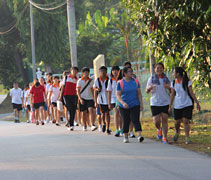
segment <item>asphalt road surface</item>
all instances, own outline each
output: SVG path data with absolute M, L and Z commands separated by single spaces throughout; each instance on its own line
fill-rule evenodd
M 171 145 L 167 145 L 151 140 L 147 139 L 142 143 L 138 143 L 136 139 L 130 139 L 130 143 L 126 144 L 122 143 L 123 137 L 116 138 L 112 135 L 108 136 L 97 131 L 93 132 L 89 131 L 83 132 L 81 127 L 76 128 L 75 132 L 68 132 L 64 126 L 58 127 L 54 125 L 36 126 L 32 124 L 20 123 L 22 124 L 16 124 L 9 122 L 4 122 L 0 121 L 0 180 L 90 180 L 178 180 L 211 180 L 211 158 Z

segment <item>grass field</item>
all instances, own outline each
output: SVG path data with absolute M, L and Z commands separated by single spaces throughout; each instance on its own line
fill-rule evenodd
M 9 91 L 8 90 L 4 88 L 2 84 L 0 84 L 0 95 L 4 94 L 8 94 Z

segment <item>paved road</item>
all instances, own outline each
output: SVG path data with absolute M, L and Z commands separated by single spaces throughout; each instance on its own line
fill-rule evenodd
M 58 127 L 50 125 L 36 127 L 35 125 L 23 123 L 19 124 L 0 122 L 0 180 L 89 180 L 146 180 L 211 180 L 211 158 L 180 148 L 170 145 L 165 145 L 148 139 L 144 142 L 140 144 L 134 139 L 128 144 L 122 144 L 122 138 L 117 138 L 105 135 L 98 132 L 82 132 L 79 127 L 73 132 L 69 132 L 63 127 Z

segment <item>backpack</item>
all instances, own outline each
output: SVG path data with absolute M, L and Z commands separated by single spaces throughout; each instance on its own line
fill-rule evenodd
M 188 87 L 187 90 L 188 95 L 190 98 L 193 104 L 194 107 L 194 100 L 190 94 L 189 89 Z M 173 80 L 173 89 L 175 86 L 175 80 Z M 176 92 L 175 90 L 175 94 L 176 96 Z
M 97 78 L 100 90 L 99 92 L 101 92 L 102 88 L 102 86 L 99 78 Z M 107 89 L 109 78 L 108 80 L 104 80 L 106 81 L 105 84 L 105 88 Z
M 123 90 L 123 79 L 121 79 L 120 81 L 121 93 Z M 137 85 L 137 90 L 138 88 L 139 82 L 138 81 L 135 77 L 134 80 L 135 80 Z

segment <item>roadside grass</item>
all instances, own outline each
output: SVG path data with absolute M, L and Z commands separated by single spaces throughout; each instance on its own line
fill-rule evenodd
M 9 93 L 9 90 L 5 89 L 3 85 L 1 83 L 0 85 L 0 95 L 7 94 Z
M 3 101 L 1 105 L 0 103 L 0 114 L 9 113 L 13 112 L 11 101 L 11 97 L 8 95 L 10 94 L 8 94 L 4 101 Z

